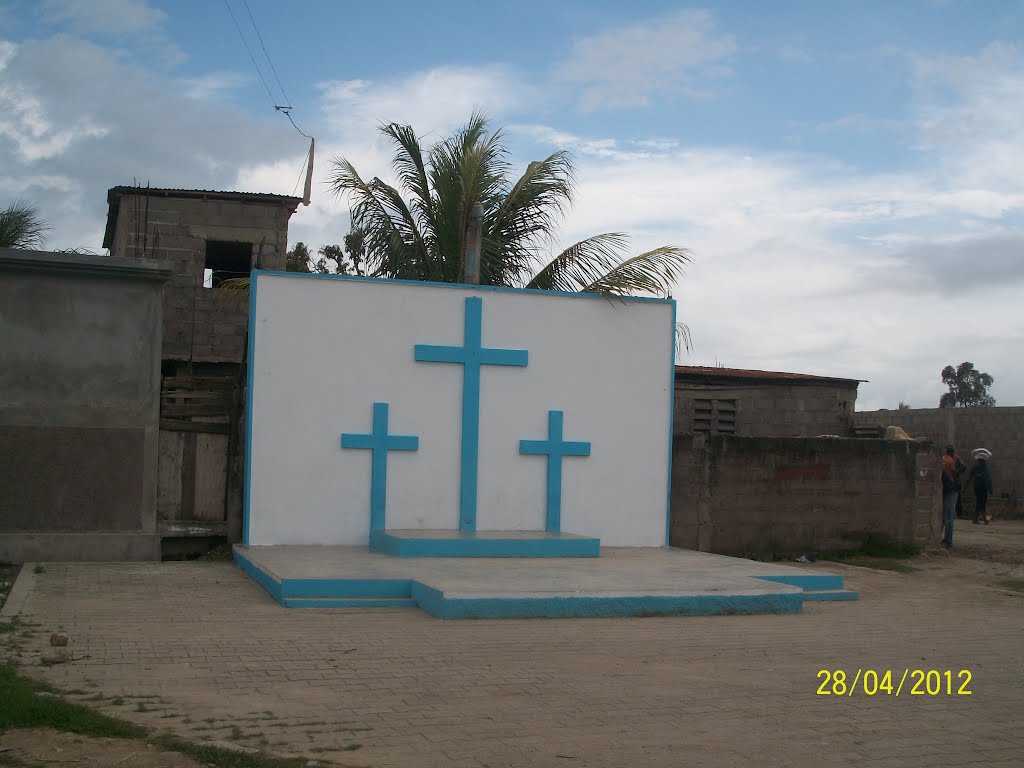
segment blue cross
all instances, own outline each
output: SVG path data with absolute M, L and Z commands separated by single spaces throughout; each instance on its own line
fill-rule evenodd
M 480 409 L 480 384 L 481 366 L 490 365 L 524 367 L 528 361 L 528 350 L 488 348 L 482 346 L 482 298 L 468 296 L 465 300 L 464 340 L 463 347 L 417 344 L 414 349 L 416 361 L 463 364 L 460 502 L 459 529 L 465 531 L 476 531 L 479 429 Z
M 387 482 L 387 452 L 391 450 L 416 451 L 418 447 L 418 436 L 388 435 L 389 403 L 373 403 L 373 428 L 370 434 L 342 433 L 341 438 L 341 448 L 367 449 L 372 451 L 371 471 L 370 518 L 370 531 L 384 530 Z
M 538 455 L 547 455 L 547 487 L 546 528 L 547 532 L 560 532 L 562 477 L 562 459 L 566 456 L 589 456 L 591 451 L 591 443 L 586 441 L 568 442 L 563 440 L 563 411 L 549 410 L 548 415 L 548 440 L 520 440 L 519 454 Z

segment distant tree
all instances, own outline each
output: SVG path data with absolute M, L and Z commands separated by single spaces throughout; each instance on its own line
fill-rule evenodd
M 347 254 L 345 249 L 337 245 L 325 245 L 317 251 L 321 257 L 315 265 L 314 271 L 324 274 L 357 275 L 363 274 L 360 268 L 361 262 L 361 256 L 350 251 Z M 349 245 L 349 239 L 353 237 L 351 233 L 345 237 L 346 249 Z M 330 263 L 333 262 L 333 269 Z
M 991 375 L 975 370 L 973 363 L 969 362 L 963 362 L 956 367 L 946 366 L 941 372 L 942 381 L 948 386 L 950 391 L 942 395 L 940 399 L 939 407 L 960 407 L 991 406 L 995 405 L 995 400 L 988 392 L 988 388 L 994 383 L 994 379 Z
M 321 274 L 363 275 L 362 267 L 364 254 L 362 243 L 362 234 L 356 229 L 344 238 L 345 249 L 338 245 L 324 245 L 317 252 L 319 258 L 314 261 L 312 254 L 304 242 L 300 241 L 295 244 L 292 249 L 286 252 L 286 271 Z
M 40 217 L 37 208 L 31 204 L 20 200 L 12 203 L 0 212 L 0 247 L 20 249 L 34 249 L 42 247 L 45 241 L 45 233 L 49 228 Z
M 286 271 L 307 273 L 311 272 L 311 256 L 308 248 L 301 240 L 295 244 L 292 249 L 286 252 Z
M 900 401 L 897 406 L 897 410 L 910 410 L 911 406 L 907 403 L 903 401 Z

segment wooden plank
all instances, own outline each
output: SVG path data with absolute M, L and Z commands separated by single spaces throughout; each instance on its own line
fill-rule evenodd
M 195 519 L 224 521 L 225 498 L 227 475 L 227 459 L 228 435 L 196 434 L 195 503 L 192 517 Z
M 186 391 L 172 391 L 164 390 L 161 394 L 162 399 L 209 400 L 222 401 L 229 400 L 231 396 L 230 392 Z
M 196 457 L 196 433 L 182 433 L 183 447 L 181 482 L 182 490 L 182 502 L 179 518 L 184 519 L 194 519 Z
M 226 524 L 220 521 L 198 520 L 176 520 L 161 522 L 158 526 L 159 534 L 163 537 L 185 538 L 192 537 L 226 536 Z
M 159 425 L 161 431 L 179 432 L 190 432 L 228 435 L 230 430 L 230 425 L 226 423 L 214 422 L 188 421 L 183 421 L 168 419 L 161 419 Z
M 162 403 L 160 413 L 161 418 L 189 417 L 206 416 L 220 416 L 227 418 L 230 414 L 230 407 L 225 404 L 201 404 L 163 405 Z
M 157 508 L 158 520 L 174 520 L 179 516 L 181 501 L 181 483 L 182 437 L 180 433 L 169 432 L 161 428 L 158 437 L 158 463 Z

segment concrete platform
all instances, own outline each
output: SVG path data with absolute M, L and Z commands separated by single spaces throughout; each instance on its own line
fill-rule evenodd
M 401 557 L 466 557 L 491 558 L 582 557 L 598 557 L 600 553 L 600 539 L 561 532 L 533 531 L 476 531 L 466 532 L 454 530 L 397 530 L 371 531 L 369 544 L 371 550 Z
M 288 546 L 234 546 L 235 562 L 285 607 L 418 607 L 439 618 L 495 618 L 738 614 L 799 612 L 806 599 L 831 600 L 857 599 L 856 593 L 843 590 L 843 577 L 821 571 L 677 549 L 604 548 L 597 558 L 402 558 L 371 551 L 363 547 Z

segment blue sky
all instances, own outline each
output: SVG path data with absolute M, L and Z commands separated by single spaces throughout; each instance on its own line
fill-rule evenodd
M 390 149 L 375 131 L 379 121 L 408 122 L 429 139 L 464 124 L 473 108 L 483 108 L 504 131 L 517 166 L 561 148 L 574 152 L 580 182 L 575 208 L 566 217 L 561 245 L 603 231 L 629 231 L 636 251 L 668 243 L 690 247 L 695 258 L 674 294 L 694 337 L 695 350 L 679 362 L 796 371 L 869 379 L 860 389 L 859 408 L 937 405 L 942 366 L 968 359 L 997 378 L 993 393 L 1000 405 L 1024 405 L 1024 314 L 1020 310 L 1024 245 L 1024 4 L 1017 2 L 732 2 L 689 4 L 661 2 L 367 3 L 242 1 L 50 0 L 0 3 L 0 203 L 19 197 L 36 202 L 52 225 L 50 247 L 100 247 L 107 187 L 128 183 L 292 193 L 308 145 L 274 109 L 228 13 L 230 6 L 279 104 L 283 101 L 249 19 L 250 10 L 303 130 L 318 137 L 314 201 L 292 218 L 290 241 L 338 243 L 348 230 L 347 205 L 330 197 L 323 183 L 333 155 L 348 157 L 365 176 L 388 176 Z

